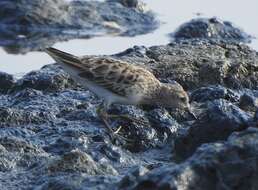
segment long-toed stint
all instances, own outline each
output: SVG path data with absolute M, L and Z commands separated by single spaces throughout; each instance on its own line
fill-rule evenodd
M 161 83 L 151 72 L 141 67 L 116 59 L 104 57 L 90 56 L 78 57 L 61 51 L 54 48 L 47 48 L 45 51 L 76 81 L 94 93 L 100 98 L 104 99 L 98 110 L 98 114 L 113 137 L 118 134 L 112 130 L 107 119 L 110 117 L 119 117 L 112 115 L 108 115 L 107 112 L 108 107 L 112 104 L 141 105 L 150 105 L 161 106 L 167 108 L 175 108 L 182 109 L 190 113 L 195 118 L 194 114 L 190 111 L 189 97 L 180 84 L 176 83 L 171 84 L 165 83 Z

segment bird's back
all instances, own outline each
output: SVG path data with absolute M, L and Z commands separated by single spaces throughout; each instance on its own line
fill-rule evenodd
M 159 82 L 153 74 L 144 68 L 115 59 L 107 57 L 85 57 L 81 59 L 84 68 L 84 72 L 80 73 L 79 75 L 86 78 L 91 81 L 93 81 L 99 85 L 104 87 L 119 95 L 129 97 L 136 94 L 141 95 L 148 92 L 145 91 L 152 89 L 148 86 L 153 86 Z
M 65 70 L 76 78 L 78 82 L 83 81 L 83 80 L 98 88 L 102 88 L 118 96 L 128 99 L 128 104 L 136 104 L 140 102 L 142 97 L 150 93 L 149 91 L 156 87 L 159 83 L 159 82 L 152 73 L 145 69 L 139 66 L 134 65 L 123 61 L 108 57 L 91 56 L 77 57 L 52 48 L 47 50 L 47 51 Z M 104 93 L 102 92 L 95 92 L 96 94 L 101 96 L 102 95 L 97 93 Z M 93 91 L 95 90 L 91 89 Z

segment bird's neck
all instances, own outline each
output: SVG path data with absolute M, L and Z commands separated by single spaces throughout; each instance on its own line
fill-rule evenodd
M 162 84 L 158 85 L 154 88 L 148 90 L 150 91 L 148 91 L 143 99 L 143 100 L 142 104 L 151 105 L 157 106 L 161 104 L 160 103 L 162 98 L 162 88 L 163 88 Z

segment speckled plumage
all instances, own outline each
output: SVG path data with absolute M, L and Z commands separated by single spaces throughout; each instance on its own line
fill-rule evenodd
M 155 88 L 160 86 L 160 82 L 154 77 L 152 73 L 138 66 L 134 66 L 122 61 L 109 58 L 99 58 L 93 57 L 95 58 L 85 58 L 81 59 L 84 66 L 84 71 L 78 75 L 85 78 L 108 90 L 117 95 L 125 97 L 129 99 L 139 99 L 139 103 L 141 102 L 141 98 L 151 95 L 153 90 L 155 90 Z M 137 96 L 139 98 L 134 98 Z
M 104 99 L 107 105 L 115 103 L 122 104 L 128 104 L 137 105 L 142 104 L 161 105 L 159 106 L 187 109 L 189 108 L 189 99 L 187 94 L 182 87 L 178 83 L 168 84 L 161 83 L 151 72 L 141 67 L 116 59 L 106 57 L 90 56 L 78 57 L 53 48 L 49 48 L 45 51 L 52 56 L 63 68 L 66 71 L 78 82 L 92 91 L 98 96 Z

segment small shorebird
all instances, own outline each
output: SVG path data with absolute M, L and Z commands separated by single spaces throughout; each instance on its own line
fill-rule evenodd
M 187 94 L 180 84 L 176 83 L 171 84 L 167 83 L 162 83 L 150 72 L 144 68 L 115 59 L 104 57 L 90 56 L 78 57 L 61 51 L 54 48 L 47 48 L 45 51 L 77 82 L 94 93 L 100 98 L 104 99 L 103 104 L 101 104 L 98 110 L 98 114 L 103 121 L 105 125 L 112 135 L 116 134 L 109 125 L 107 119 L 115 116 L 107 115 L 107 108 L 112 104 L 143 105 L 152 105 L 161 106 L 167 108 L 175 108 L 182 109 L 190 113 L 194 117 L 195 117 L 190 109 L 189 98 Z

